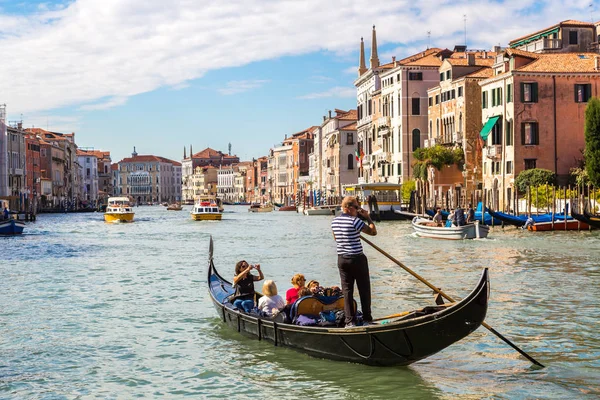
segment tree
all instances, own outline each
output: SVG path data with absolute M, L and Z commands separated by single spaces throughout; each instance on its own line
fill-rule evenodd
M 585 157 L 585 166 L 589 180 L 594 186 L 600 186 L 600 100 L 597 98 L 591 98 L 588 103 L 585 113 L 585 149 L 584 153 Z
M 413 176 L 417 179 L 427 180 L 427 167 L 433 167 L 439 171 L 441 171 L 444 166 L 457 165 L 459 169 L 462 169 L 464 165 L 464 151 L 460 148 L 455 148 L 453 149 L 439 145 L 427 148 L 418 148 L 413 154 L 417 161 L 413 166 Z
M 413 191 L 416 189 L 416 183 L 413 179 L 408 181 L 404 182 L 402 186 L 402 201 L 406 203 L 407 202 L 409 202 L 411 193 Z
M 543 185 L 554 185 L 555 179 L 555 175 L 552 171 L 538 168 L 534 168 L 523 171 L 519 174 L 515 180 L 515 185 L 519 192 L 523 193 L 527 191 L 527 187 L 537 187 Z

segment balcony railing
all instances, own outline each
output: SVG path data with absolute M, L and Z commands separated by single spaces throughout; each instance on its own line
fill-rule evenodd
M 501 158 L 502 154 L 502 145 L 492 145 L 487 147 L 487 157 L 491 159 L 497 159 Z
M 545 50 L 559 49 L 562 48 L 562 41 L 563 40 L 559 39 L 542 38 L 538 40 L 519 47 L 518 49 L 523 50 L 530 52 L 537 52 Z

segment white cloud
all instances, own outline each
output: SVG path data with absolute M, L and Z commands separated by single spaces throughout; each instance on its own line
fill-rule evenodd
M 240 80 L 238 81 L 230 81 L 225 84 L 225 87 L 217 89 L 219 90 L 217 91 L 223 95 L 231 95 L 246 92 L 253 89 L 261 87 L 265 83 L 269 80 Z
M 106 109 L 125 104 L 127 101 L 127 97 L 114 97 L 104 102 L 93 104 L 83 105 L 78 109 L 88 111 L 91 110 L 101 110 Z
M 331 98 L 331 97 L 338 98 L 350 98 L 356 96 L 356 89 L 351 86 L 349 87 L 334 87 L 325 91 L 321 92 L 316 92 L 305 95 L 298 97 L 300 99 L 308 99 Z
M 38 8 L 34 14 L 18 16 L 0 13 L 0 78 L 0 102 L 7 103 L 10 113 L 15 114 L 73 106 L 89 109 L 121 104 L 129 97 L 163 87 L 177 88 L 211 70 L 244 65 L 258 61 L 322 51 L 356 57 L 361 35 L 370 48 L 371 23 L 377 24 L 378 44 L 392 43 L 410 48 L 416 42 L 425 43 L 430 29 L 432 46 L 449 48 L 464 41 L 464 25 L 463 14 L 467 14 L 468 47 L 487 48 L 569 18 L 589 20 L 588 0 L 506 0 L 502 2 L 491 0 L 425 0 L 416 3 L 408 0 L 373 1 L 367 8 L 362 1 L 333 0 L 326 2 L 315 0 L 292 1 L 232 0 L 226 2 L 205 2 L 186 0 L 65 0 L 62 5 Z M 234 93 L 235 89 L 226 87 L 221 92 Z

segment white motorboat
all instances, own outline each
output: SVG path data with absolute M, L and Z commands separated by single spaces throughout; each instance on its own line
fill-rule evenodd
M 485 225 L 481 225 L 478 220 L 472 224 L 468 224 L 458 227 L 454 226 L 450 227 L 441 227 L 436 225 L 432 220 L 418 217 L 414 217 L 412 221 L 413 228 L 418 236 L 438 239 L 459 240 L 465 239 L 486 238 L 489 232 L 489 227 Z

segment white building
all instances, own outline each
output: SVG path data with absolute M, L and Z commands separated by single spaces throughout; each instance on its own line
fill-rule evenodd
M 98 200 L 99 188 L 98 184 L 99 182 L 97 166 L 98 164 L 98 159 L 96 155 L 93 151 L 89 152 L 85 150 L 77 149 L 77 157 L 79 169 L 80 200 L 84 203 L 95 206 Z

